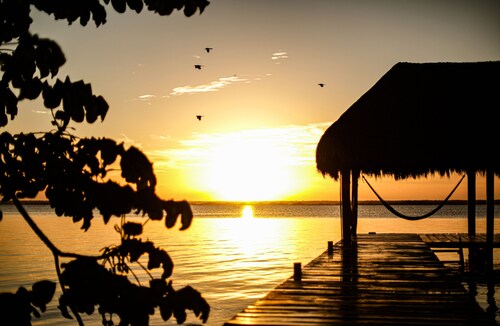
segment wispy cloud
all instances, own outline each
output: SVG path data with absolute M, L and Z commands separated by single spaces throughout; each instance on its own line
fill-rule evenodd
M 248 82 L 248 79 L 240 77 L 234 76 L 229 77 L 222 77 L 215 81 L 205 84 L 194 86 L 183 86 L 174 88 L 170 94 L 174 95 L 193 94 L 211 92 L 219 91 L 219 90 L 228 86 L 235 83 Z
M 288 55 L 287 52 L 283 51 L 279 51 L 272 54 L 271 59 L 276 61 L 277 65 L 281 60 L 285 59 L 288 59 Z
M 116 139 L 118 143 L 123 143 L 127 148 L 131 146 L 133 146 L 142 149 L 143 145 L 140 143 L 128 137 L 126 134 L 123 133 Z
M 137 100 L 145 101 L 149 101 L 153 99 L 157 98 L 157 96 L 149 94 L 144 94 L 146 95 L 142 95 L 138 96 Z
M 161 95 L 161 96 L 149 94 L 145 94 L 136 97 L 131 100 L 133 101 L 137 101 L 146 103 L 150 104 L 155 101 L 171 97 L 167 95 Z

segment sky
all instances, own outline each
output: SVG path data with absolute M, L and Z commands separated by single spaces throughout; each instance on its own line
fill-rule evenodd
M 397 62 L 460 62 L 500 60 L 500 1 L 421 0 L 417 1 L 253 0 L 212 0 L 204 12 L 188 18 L 180 12 L 161 17 L 145 11 L 139 14 L 129 10 L 123 14 L 116 14 L 110 7 L 106 24 L 97 28 L 91 24 L 83 28 L 76 22 L 70 26 L 64 21 L 55 21 L 44 13 L 33 12 L 32 33 L 58 41 L 68 61 L 56 77 L 63 80 L 68 74 L 74 82 L 81 79 L 91 84 L 94 93 L 105 97 L 111 108 L 104 122 L 91 125 L 71 123 L 77 136 L 109 137 L 140 148 L 153 162 L 158 181 L 157 191 L 165 199 L 198 201 L 215 200 L 339 200 L 339 184 L 317 173 L 315 162 L 316 145 L 324 131 Z M 368 180 L 386 200 L 444 199 L 462 176 L 453 175 L 449 178 L 436 177 L 395 181 L 389 177 Z M 5 128 L 10 132 L 51 130 L 49 112 L 38 102 L 22 102 L 19 116 Z M 364 182 L 360 181 L 359 200 L 377 199 Z M 478 177 L 477 199 L 485 199 L 484 177 Z M 466 199 L 465 181 L 451 199 Z M 500 199 L 500 180 L 495 177 L 495 198 Z

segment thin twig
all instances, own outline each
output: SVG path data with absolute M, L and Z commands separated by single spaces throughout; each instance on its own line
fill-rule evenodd
M 139 286 L 141 286 L 141 283 L 139 279 L 132 269 L 131 268 L 127 266 L 129 270 L 135 279 Z M 141 264 L 137 261 L 137 262 L 139 265 Z
M 148 274 L 151 279 L 154 279 L 153 275 L 149 272 L 147 268 L 145 268 L 139 261 L 135 262 Z

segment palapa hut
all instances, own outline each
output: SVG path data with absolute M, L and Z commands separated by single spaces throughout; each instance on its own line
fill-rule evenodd
M 475 235 L 475 177 L 477 173 L 486 174 L 487 187 L 487 241 L 493 243 L 494 188 L 494 175 L 500 176 L 499 134 L 500 126 L 500 61 L 494 62 L 449 63 L 397 63 L 370 89 L 362 96 L 334 123 L 325 132 L 318 143 L 316 155 L 317 169 L 325 176 L 329 176 L 336 180 L 341 179 L 342 241 L 349 244 L 352 235 L 356 233 L 357 213 L 357 184 L 360 175 L 390 175 L 397 179 L 425 177 L 435 174 L 448 175 L 453 172 L 466 173 L 468 177 L 469 235 Z

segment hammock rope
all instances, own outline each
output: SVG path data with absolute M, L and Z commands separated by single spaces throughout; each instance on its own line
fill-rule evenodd
M 399 217 L 408 220 L 420 220 L 429 217 L 433 215 L 443 207 L 448 201 L 455 191 L 459 186 L 465 177 L 464 174 L 457 184 L 453 189 L 449 195 L 435 208 L 427 213 L 419 216 L 409 216 L 401 213 L 396 210 L 378 194 L 365 177 L 363 176 L 364 180 L 380 201 L 390 212 Z

